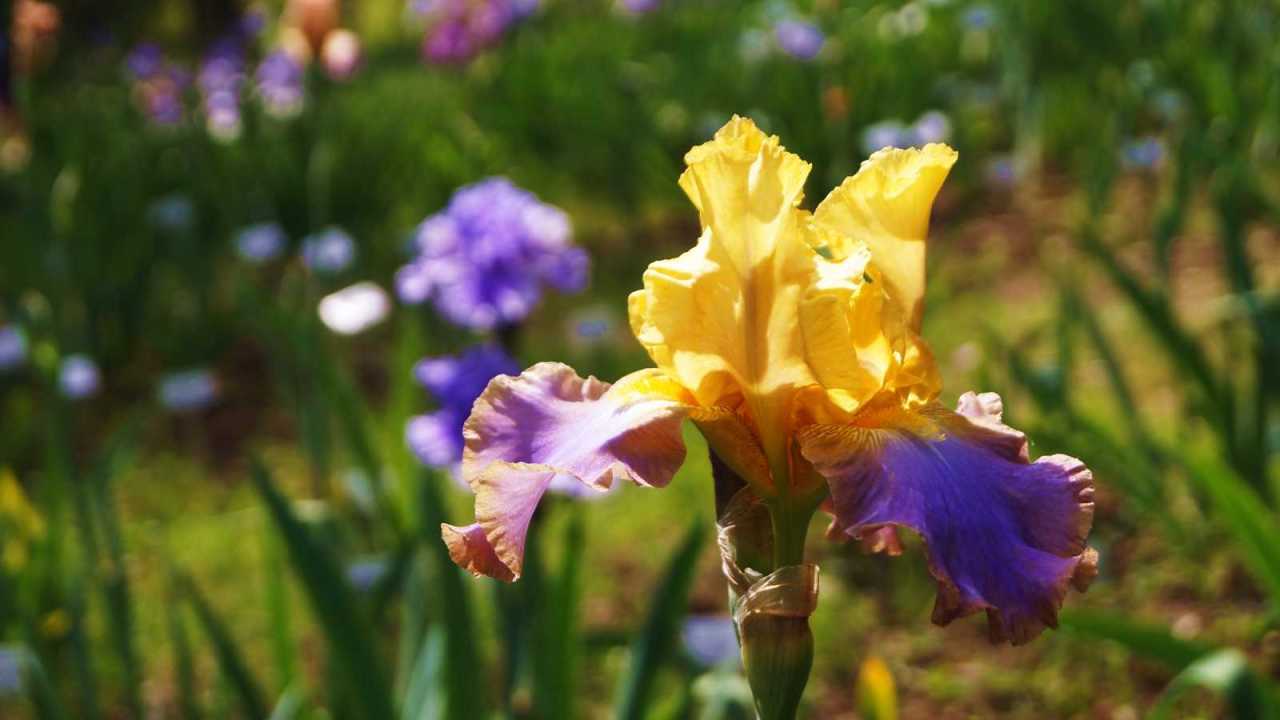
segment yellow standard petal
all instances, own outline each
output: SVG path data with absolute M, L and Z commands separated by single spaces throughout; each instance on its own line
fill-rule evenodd
M 874 263 L 883 273 L 890 297 L 898 304 L 912 329 L 918 331 L 922 317 L 925 282 L 926 238 L 933 201 L 957 157 L 956 151 L 945 145 L 930 144 L 921 149 L 881 149 L 864 162 L 856 175 L 847 179 L 820 203 L 814 214 L 816 221 L 836 231 L 838 242 L 828 248 L 832 259 L 840 260 L 861 242 L 869 247 Z
M 887 149 L 879 151 L 819 205 L 814 215 L 817 247 L 820 254 L 815 281 L 803 300 L 800 315 L 809 363 L 837 407 L 849 413 L 882 390 L 892 391 L 911 408 L 932 401 L 940 390 L 940 378 L 929 349 L 918 334 L 923 313 L 926 239 L 932 202 L 956 158 L 955 150 L 934 143 L 922 149 Z
M 695 247 L 678 257 L 653 263 L 644 275 L 644 289 L 632 294 L 629 307 L 633 331 L 657 365 L 694 394 L 702 407 L 742 405 L 754 424 L 772 468 L 785 469 L 788 419 L 795 390 L 817 384 L 804 356 L 804 343 L 796 320 L 798 304 L 814 272 L 812 215 L 797 208 L 810 165 L 782 148 L 776 136 L 766 136 L 748 119 L 735 117 L 708 142 L 689 151 L 680 184 L 700 213 L 702 232 Z

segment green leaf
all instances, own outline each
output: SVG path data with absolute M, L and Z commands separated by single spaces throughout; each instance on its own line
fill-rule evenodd
M 538 650 L 533 659 L 534 689 L 534 704 L 540 717 L 571 720 L 574 716 L 575 682 L 578 665 L 579 642 L 577 620 L 581 591 L 581 567 L 585 544 L 582 518 L 578 506 L 567 506 L 571 516 L 563 534 L 561 567 L 553 585 L 549 582 L 535 609 L 536 623 L 534 628 L 535 646 Z
M 1148 716 L 1148 720 L 1165 720 L 1172 717 L 1173 708 L 1178 698 L 1193 687 L 1200 686 L 1226 696 L 1233 717 L 1239 720 L 1252 720 L 1256 718 L 1277 718 L 1277 707 L 1272 690 L 1265 681 L 1254 672 L 1243 653 L 1233 647 L 1216 651 L 1197 660 L 1189 665 L 1172 680 Z
M 300 715 L 305 703 L 305 696 L 303 692 L 295 687 L 289 686 L 281 695 L 272 711 L 269 720 L 292 720 Z
M 346 578 L 327 546 L 317 540 L 293 512 L 288 501 L 275 486 L 267 470 L 260 461 L 255 460 L 251 472 L 252 479 L 283 539 L 292 564 L 330 646 L 332 667 L 341 667 L 340 676 L 356 711 L 366 718 L 383 720 L 394 716 L 392 697 L 380 659 L 372 643 L 376 631 L 360 612 Z
M 296 665 L 288 587 L 285 574 L 286 566 L 279 538 L 270 533 L 263 534 L 265 564 L 265 602 L 268 619 L 271 648 L 276 679 L 280 687 L 287 687 L 292 684 L 296 671 Z
M 440 720 L 445 717 L 444 711 L 448 704 L 448 688 L 443 682 L 444 674 L 446 643 L 446 634 L 438 628 L 433 627 L 427 633 L 409 676 L 401 714 L 401 720 Z
M 63 720 L 67 715 L 56 693 L 42 664 L 37 656 L 26 647 L 18 647 L 12 650 L 17 654 L 20 673 L 29 698 L 33 707 L 37 720 Z
M 669 561 L 661 581 L 653 593 L 653 603 L 643 628 L 633 641 L 629 667 L 619 688 L 614 715 L 618 720 L 640 720 L 646 711 L 659 669 L 673 655 L 679 634 L 680 622 L 686 614 L 688 595 L 705 535 L 701 523 L 695 521 Z
M 1210 499 L 1214 515 L 1221 525 L 1233 535 L 1245 562 L 1269 593 L 1273 604 L 1280 607 L 1280 518 L 1251 487 L 1232 470 L 1215 458 L 1202 454 L 1183 452 L 1184 462 L 1192 478 Z
M 194 609 L 198 621 L 212 645 L 221 673 L 234 691 L 247 718 L 267 717 L 267 706 L 262 692 L 228 629 L 208 603 L 193 581 L 185 576 L 179 576 L 178 584 Z
M 1060 628 L 1065 632 L 1089 638 L 1106 640 L 1118 643 L 1133 653 L 1162 664 L 1174 670 L 1180 670 L 1213 651 L 1211 646 L 1174 637 L 1166 628 L 1136 622 L 1121 616 L 1088 610 L 1064 609 L 1060 617 Z
M 432 594 L 440 598 L 446 636 L 445 641 L 448 660 L 445 666 L 448 699 L 445 717 L 451 720 L 469 720 L 486 716 L 483 709 L 486 705 L 481 664 L 477 648 L 475 627 L 470 605 L 470 596 L 464 573 L 451 559 L 447 548 L 439 535 L 441 523 L 445 522 L 443 503 L 437 484 L 438 478 L 428 470 L 422 468 L 421 489 L 421 516 L 423 520 L 424 541 L 436 560 L 438 588 Z
M 202 716 L 196 692 L 195 669 L 190 644 L 180 607 L 177 603 L 169 603 L 167 609 L 169 629 L 174 655 L 174 664 L 178 690 L 178 702 L 182 718 L 186 720 L 197 720 Z

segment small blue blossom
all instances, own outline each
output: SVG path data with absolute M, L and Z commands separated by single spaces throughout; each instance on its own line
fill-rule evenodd
M 568 215 L 503 178 L 492 178 L 458 189 L 445 209 L 427 218 L 418 228 L 416 242 L 418 256 L 396 274 L 396 289 L 402 301 L 412 304 L 430 301 L 441 314 L 456 325 L 485 330 L 522 321 L 539 304 L 544 284 L 562 292 L 578 292 L 586 286 L 590 257 L 571 242 L 571 226 Z
M 97 394 L 101 386 L 101 373 L 96 363 L 88 355 L 74 354 L 64 358 L 59 368 L 58 381 L 59 390 L 64 397 L 74 400 L 87 399 Z
M 22 330 L 15 326 L 1 326 L 0 331 L 0 372 L 5 372 L 13 370 L 25 364 L 28 354 L 28 346 L 26 337 Z
M 0 696 L 19 694 L 23 690 L 22 671 L 22 661 L 21 650 L 12 646 L 0 646 Z
M 388 566 L 386 559 L 381 557 L 370 557 L 351 562 L 346 569 L 346 576 L 353 588 L 360 592 L 369 592 L 387 574 Z
M 738 639 L 732 618 L 727 615 L 693 615 L 685 619 L 681 634 L 685 652 L 702 667 L 708 667 L 737 662 L 739 657 Z
M 807 61 L 813 60 L 822 49 L 825 43 L 825 36 L 819 27 L 811 22 L 795 19 L 785 19 L 777 23 L 774 28 L 775 39 L 780 49 L 788 55 L 798 60 Z
M 147 216 L 149 221 L 157 228 L 173 232 L 183 231 L 192 227 L 195 221 L 196 212 L 194 204 L 187 196 L 180 194 L 174 194 L 163 197 L 152 203 L 148 210 Z
M 217 380 L 208 369 L 190 369 L 166 375 L 161 381 L 158 391 L 158 399 L 165 408 L 175 412 L 196 411 L 206 408 L 216 400 L 219 388 Z
M 992 157 L 987 161 L 985 175 L 988 183 L 999 189 L 1009 189 L 1017 182 L 1019 174 L 1017 164 L 1012 155 L 1000 154 Z
M 1165 149 L 1163 143 L 1156 137 L 1144 137 L 1128 141 L 1122 147 L 1120 153 L 1122 163 L 1128 170 L 1153 171 L 1163 166 L 1165 158 Z
M 627 12 L 636 15 L 645 14 L 656 10 L 662 5 L 662 0 L 619 0 L 620 6 Z
M 912 126 L 910 133 L 913 141 L 912 145 L 923 145 L 931 143 L 940 143 L 947 142 L 951 135 L 951 123 L 946 114 L 937 110 L 931 110 L 921 115 Z
M 302 242 L 302 256 L 304 264 L 314 272 L 330 274 L 340 273 L 351 265 L 355 259 L 356 251 L 354 240 L 347 232 L 337 227 L 330 227 L 308 236 Z
M 966 8 L 961 15 L 961 23 L 967 30 L 980 32 L 993 28 L 997 19 L 996 12 L 991 6 L 984 3 L 976 3 Z
M 889 147 L 903 148 L 911 146 L 912 142 L 911 131 L 900 122 L 895 120 L 876 123 L 867 127 L 862 133 L 862 147 L 865 154 L 869 155 L 881 149 Z
M 278 223 L 266 222 L 246 226 L 239 231 L 235 238 L 236 251 L 240 258 L 247 262 L 254 264 L 260 264 L 268 262 L 280 256 L 284 251 L 287 239 L 284 231 Z

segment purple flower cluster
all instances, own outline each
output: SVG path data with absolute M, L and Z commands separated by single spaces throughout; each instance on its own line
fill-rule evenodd
M 282 50 L 276 50 L 266 56 L 259 65 L 255 76 L 258 94 L 266 111 L 276 117 L 289 117 L 295 115 L 301 110 L 304 99 L 303 68 L 297 60 Z
M 201 61 L 195 78 L 200 100 L 200 109 L 210 134 L 219 139 L 232 140 L 239 136 L 242 125 L 242 102 L 248 74 L 246 50 L 253 26 L 247 24 L 239 30 L 213 43 Z M 188 70 L 166 58 L 162 50 L 155 44 L 145 43 L 136 47 L 127 57 L 125 63 L 138 104 L 146 116 L 157 126 L 176 126 L 185 119 L 184 100 L 192 79 Z M 254 74 L 257 93 L 267 113 L 277 117 L 293 116 L 301 109 L 304 97 L 303 67 L 285 52 L 277 50 L 264 57 Z
M 946 114 L 940 111 L 933 110 L 923 113 L 912 125 L 905 125 L 896 120 L 883 121 L 869 126 L 863 131 L 862 140 L 863 150 L 868 155 L 886 147 L 906 148 L 947 141 L 951 134 L 951 123 Z
M 145 43 L 136 47 L 126 58 L 126 68 L 132 81 L 136 101 L 151 122 L 160 126 L 173 126 L 182 122 L 184 115 L 183 96 L 190 83 L 190 75 L 186 70 L 166 59 L 161 49 L 155 44 Z
M 407 305 L 428 301 L 453 324 L 485 331 L 521 321 L 538 305 L 544 284 L 563 292 L 578 292 L 586 286 L 590 259 L 584 250 L 572 244 L 570 218 L 561 210 L 544 202 L 501 177 L 487 179 L 457 190 L 445 209 L 427 218 L 418 228 L 415 244 L 419 255 L 396 274 L 397 293 Z
M 214 43 L 202 62 L 197 78 L 207 127 L 210 133 L 219 139 L 230 140 L 239 136 L 241 128 L 240 96 L 245 76 L 244 50 L 239 40 L 233 36 Z
M 539 0 L 413 0 L 410 7 L 413 13 L 427 23 L 427 30 L 422 43 L 423 60 L 438 64 L 460 64 L 468 62 L 483 50 L 496 44 L 510 28 L 536 10 Z
M 406 428 L 406 440 L 413 453 L 426 465 L 445 467 L 453 465 L 461 460 L 463 445 L 462 430 L 473 404 L 493 377 L 503 374 L 519 374 L 521 367 L 499 347 L 492 345 L 475 346 L 456 356 L 429 357 L 422 360 L 414 367 L 414 378 L 432 394 L 439 406 L 436 411 L 411 418 Z

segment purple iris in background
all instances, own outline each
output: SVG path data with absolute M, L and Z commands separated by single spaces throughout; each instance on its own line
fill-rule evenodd
M 295 116 L 301 109 L 304 101 L 303 68 L 294 58 L 282 50 L 276 50 L 267 55 L 258 66 L 255 77 L 258 94 L 268 114 L 281 118 Z
M 305 266 L 318 273 L 335 274 L 348 268 L 355 259 L 356 250 L 354 240 L 346 231 L 336 227 L 330 227 L 308 236 L 303 240 L 301 253 Z
M 571 243 L 571 226 L 567 214 L 499 176 L 458 189 L 445 209 L 427 218 L 419 227 L 414 241 L 419 255 L 396 274 L 397 291 L 403 302 L 410 304 L 431 301 L 437 310 L 453 324 L 484 331 L 524 320 L 539 302 L 544 284 L 563 292 L 579 292 L 587 283 L 590 261 L 585 251 Z
M 533 12 L 538 6 L 537 0 L 416 0 L 410 4 L 411 12 L 427 23 L 427 31 L 422 42 L 422 57 L 428 62 L 440 64 L 455 64 L 468 62 L 484 49 L 497 43 L 510 28 Z
M 796 59 L 804 61 L 811 61 L 819 54 L 825 43 L 825 36 L 819 27 L 811 22 L 795 19 L 785 19 L 777 23 L 774 28 L 775 39 L 780 49 L 787 54 Z
M 643 14 L 651 12 L 659 8 L 662 4 L 662 0 L 620 0 L 621 7 L 631 14 Z
M 219 392 L 218 381 L 211 371 L 201 368 L 195 368 L 172 373 L 162 378 L 157 391 L 157 398 L 166 409 L 176 412 L 198 411 L 207 408 L 216 400 Z
M 494 376 L 506 374 L 518 374 L 521 366 L 497 345 L 477 345 L 458 355 L 424 358 L 413 370 L 416 381 L 429 391 L 439 405 L 438 410 L 411 418 L 406 428 L 406 442 L 423 464 L 439 467 L 452 466 L 461 460 L 463 447 L 463 425 L 474 403 Z
M 190 84 L 189 72 L 167 61 L 160 47 L 151 43 L 145 43 L 136 47 L 127 57 L 125 63 L 127 72 L 133 82 L 133 88 L 137 104 L 152 123 L 161 126 L 173 126 L 183 121 L 183 95 Z
M 240 258 L 252 264 L 260 264 L 268 262 L 280 256 L 284 251 L 287 239 L 284 231 L 278 223 L 266 222 L 246 226 L 239 231 L 235 238 L 236 251 Z
M 1163 144 L 1158 138 L 1149 136 L 1130 140 L 1123 145 L 1120 152 L 1120 159 L 1125 168 L 1130 170 L 1151 171 L 1159 169 L 1163 164 L 1165 156 L 1165 149 Z
M 876 123 L 867 127 L 862 133 L 862 150 L 869 155 L 883 148 L 903 148 L 908 147 L 912 144 L 910 130 L 900 122 L 895 120 L 889 120 Z
M 240 94 L 245 75 L 243 47 L 238 39 L 228 37 L 215 43 L 202 61 L 197 80 L 208 130 L 215 138 L 229 141 L 239 136 L 241 128 Z
M 58 381 L 59 390 L 64 397 L 73 400 L 87 399 L 97 394 L 101 386 L 101 373 L 96 363 L 88 355 L 74 354 L 64 358 L 59 368 Z
M 27 343 L 26 338 L 21 329 L 15 326 L 0 326 L 0 372 L 8 372 L 25 364 L 27 357 Z
M 708 667 L 737 662 L 739 657 L 737 632 L 732 618 L 727 615 L 692 615 L 687 617 L 683 625 L 681 635 L 685 652 L 702 667 Z

